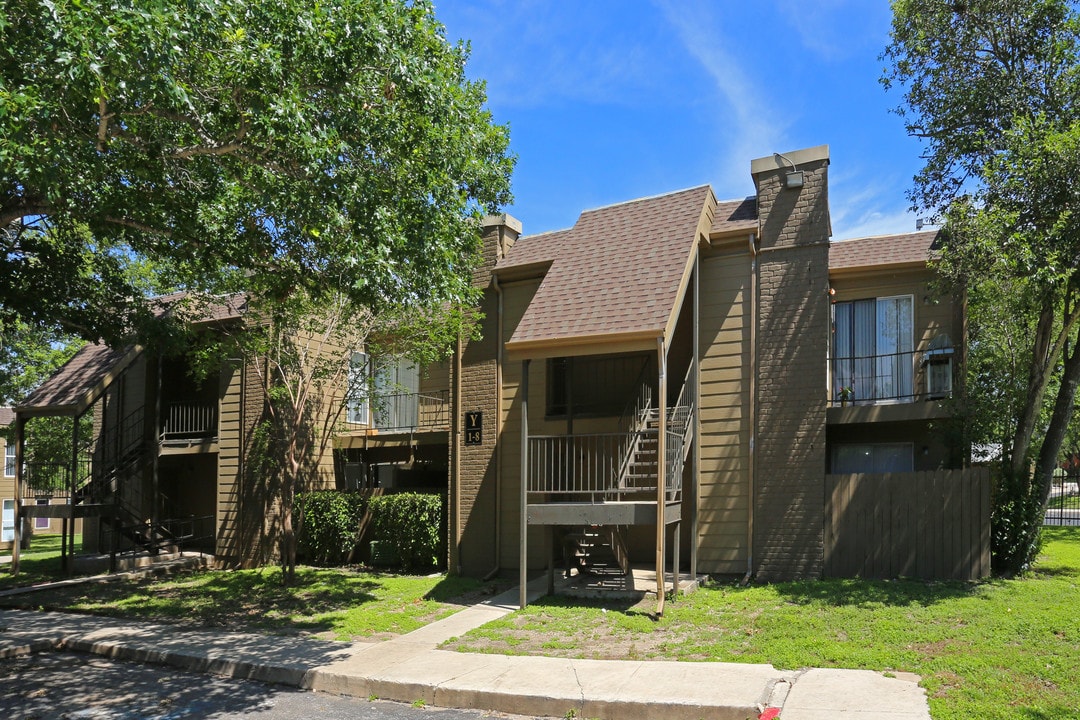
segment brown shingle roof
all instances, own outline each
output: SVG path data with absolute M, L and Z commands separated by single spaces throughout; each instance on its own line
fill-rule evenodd
M 156 297 L 149 301 L 156 314 L 164 314 L 174 307 L 179 303 L 185 303 L 196 315 L 192 322 L 199 323 L 207 323 L 230 319 L 235 319 L 241 317 L 247 306 L 246 295 L 240 294 L 208 300 L 197 299 L 186 292 L 179 292 Z
M 752 196 L 739 200 L 722 201 L 717 205 L 711 230 L 712 233 L 723 233 L 737 231 L 756 231 L 758 227 L 758 221 L 756 197 Z
M 71 359 L 25 399 L 17 408 L 21 411 L 56 411 L 66 413 L 81 412 L 107 383 L 110 372 L 120 370 L 122 361 L 132 359 L 138 353 L 131 347 L 115 349 L 99 344 L 88 344 L 79 350 Z M 246 307 L 246 298 L 239 294 L 190 305 L 190 309 L 196 313 L 195 323 L 205 323 L 237 318 L 241 316 Z M 188 299 L 188 293 L 180 292 L 153 298 L 148 302 L 156 314 L 164 314 L 175 308 L 177 304 Z
M 0 427 L 7 427 L 13 424 L 15 419 L 14 409 L 10 407 L 0 407 Z
M 552 263 L 515 331 L 508 345 L 551 341 L 582 342 L 602 336 L 631 333 L 660 333 L 670 318 L 706 207 L 712 196 L 711 187 L 703 186 L 656 197 L 642 199 L 583 212 L 572 229 L 520 238 L 496 270 L 544 262 Z
M 72 413 L 84 410 L 92 394 L 106 379 L 108 375 L 125 357 L 134 352 L 131 348 L 115 349 L 101 344 L 91 343 L 84 346 L 62 367 L 34 391 L 16 408 L 21 411 L 31 409 L 48 409 Z
M 933 257 L 939 230 L 881 236 L 832 242 L 830 246 L 829 261 L 830 270 L 905 264 L 924 263 Z

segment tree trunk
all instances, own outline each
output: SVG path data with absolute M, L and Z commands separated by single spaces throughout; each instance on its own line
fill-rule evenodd
M 1040 451 L 1035 477 L 1036 485 L 1040 491 L 1038 496 L 1044 509 L 1048 500 L 1052 482 L 1052 478 L 1073 413 L 1077 391 L 1080 386 L 1080 343 L 1066 359 L 1061 380 L 1047 432 Z
M 1031 442 L 1048 381 L 1055 363 L 1048 362 L 1048 354 L 1052 345 L 1051 341 L 1055 316 L 1052 298 L 1047 298 L 1043 304 L 1030 357 L 1028 388 L 1024 405 L 1014 434 L 1011 451 L 1011 474 L 1017 480 L 1027 473 Z
M 294 498 L 297 478 L 299 470 L 299 464 L 296 459 L 296 439 L 294 433 L 290 438 L 286 456 L 288 469 L 283 480 L 281 492 L 281 512 L 282 522 L 280 547 L 282 567 L 282 580 L 284 585 L 291 586 L 295 581 L 296 553 L 296 540 L 293 519 Z

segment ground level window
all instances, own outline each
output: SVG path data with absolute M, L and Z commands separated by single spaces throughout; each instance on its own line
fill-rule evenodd
M 34 517 L 34 530 L 50 530 L 50 517 Z M 50 500 L 43 498 L 38 498 L 36 501 L 36 505 L 41 506 L 46 506 L 50 504 Z
M 913 443 L 858 443 L 834 445 L 832 453 L 832 472 L 836 474 L 914 472 Z
M 0 524 L 0 542 L 13 542 L 15 531 L 15 501 L 12 499 L 4 499 L 2 502 L 2 524 Z

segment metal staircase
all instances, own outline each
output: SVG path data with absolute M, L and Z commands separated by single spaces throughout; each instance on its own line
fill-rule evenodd
M 629 559 L 622 533 L 619 527 L 589 525 L 576 528 L 563 536 L 564 573 L 567 578 L 571 577 L 572 570 L 577 570 L 578 574 L 591 574 L 595 575 L 612 574 L 624 575 L 630 571 Z
M 127 540 L 132 551 L 145 551 L 155 554 L 175 544 L 175 539 L 166 527 L 145 518 L 139 503 L 135 502 L 133 490 L 141 486 L 144 469 L 151 455 L 151 449 L 144 440 L 144 410 L 140 407 L 129 414 L 116 427 L 108 429 L 99 436 L 83 474 L 76 482 L 73 504 L 84 508 L 87 515 L 97 516 L 114 535 L 113 547 L 117 545 L 117 537 Z
M 652 388 L 647 382 L 642 382 L 635 396 L 627 406 L 620 421 L 620 430 L 631 438 L 619 463 L 612 496 L 618 499 L 636 496 L 655 497 L 659 472 L 658 442 L 660 426 L 660 409 L 652 406 Z M 629 559 L 622 533 L 617 526 L 588 525 L 575 528 L 563 536 L 564 572 L 568 578 L 575 569 L 581 574 L 629 573 Z M 696 421 L 696 385 L 691 365 L 675 405 L 668 409 L 665 451 L 666 498 L 670 502 L 678 502 L 681 498 L 683 468 L 691 449 Z

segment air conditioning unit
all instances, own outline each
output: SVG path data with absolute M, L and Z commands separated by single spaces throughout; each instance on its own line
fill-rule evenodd
M 392 464 L 381 464 L 377 466 L 377 480 L 379 488 L 388 489 L 392 489 L 397 486 L 399 479 L 400 469 L 398 465 Z
M 922 360 L 926 375 L 927 399 L 933 399 L 942 398 L 950 396 L 952 392 L 952 362 L 954 349 L 947 334 L 941 334 L 933 338 L 924 354 Z

